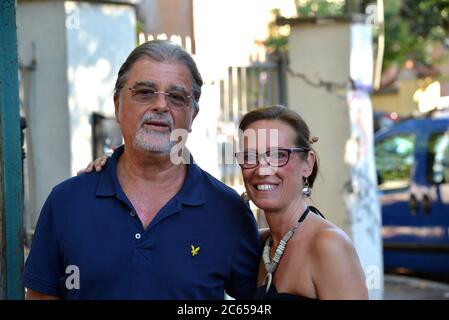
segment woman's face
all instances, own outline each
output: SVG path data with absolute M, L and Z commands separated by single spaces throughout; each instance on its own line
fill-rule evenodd
M 246 189 L 249 197 L 257 207 L 266 211 L 278 211 L 284 209 L 302 197 L 303 177 L 308 177 L 312 171 L 315 158 L 313 151 L 309 151 L 306 158 L 304 160 L 304 152 L 292 152 L 286 165 L 279 167 L 269 165 L 264 157 L 259 156 L 259 163 L 256 167 L 248 169 L 242 169 L 242 173 Z M 256 151 L 259 155 L 269 150 L 280 148 L 293 148 L 297 147 L 294 143 L 296 136 L 294 129 L 289 125 L 279 120 L 260 120 L 253 123 L 245 129 L 245 136 L 248 130 L 253 130 L 257 143 L 249 143 L 245 138 L 243 149 L 246 152 L 252 152 Z M 277 139 L 273 138 L 273 133 L 277 133 Z

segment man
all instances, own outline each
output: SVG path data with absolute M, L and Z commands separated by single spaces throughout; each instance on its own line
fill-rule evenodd
M 167 41 L 156 40 L 144 44 L 133 50 L 119 71 L 114 94 L 115 114 L 124 138 L 124 146 L 117 149 L 101 172 L 81 175 L 67 180 L 54 188 L 43 206 L 24 273 L 24 284 L 27 289 L 27 298 L 100 299 L 224 299 L 224 291 L 236 298 L 250 298 L 256 285 L 258 257 L 258 235 L 254 217 L 235 192 L 193 164 L 176 163 L 170 159 L 170 152 L 177 141 L 171 141 L 170 136 L 174 130 L 191 130 L 191 124 L 199 110 L 198 102 L 201 94 L 202 79 L 192 58 L 181 48 Z

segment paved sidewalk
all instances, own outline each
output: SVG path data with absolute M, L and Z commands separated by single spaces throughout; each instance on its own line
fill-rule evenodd
M 415 278 L 406 276 L 394 275 L 384 275 L 384 300 L 449 300 L 449 284 L 434 281 Z

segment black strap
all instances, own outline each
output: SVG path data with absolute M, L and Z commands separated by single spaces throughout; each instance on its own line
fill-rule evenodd
M 309 207 L 308 206 L 300 217 L 298 221 L 298 223 L 302 223 L 307 216 L 310 211 Z
M 315 213 L 315 214 L 320 216 L 324 219 L 326 219 L 322 213 L 315 207 L 311 206 L 308 206 L 305 210 L 303 214 L 301 216 L 298 221 L 298 223 L 302 223 L 305 219 L 307 216 L 309 212 L 311 212 Z
M 312 206 L 308 206 L 298 220 L 299 223 L 302 223 L 305 219 L 310 211 L 320 216 L 324 219 L 326 219 L 322 213 L 316 208 Z M 260 246 L 260 254 L 262 254 L 263 249 L 264 245 L 264 241 L 261 241 Z
M 314 206 L 310 206 L 307 208 L 311 209 L 309 210 L 320 216 L 324 219 L 326 219 L 322 213 L 315 207 Z
M 322 213 L 315 207 L 311 206 L 308 206 L 300 217 L 298 221 L 298 223 L 302 223 L 304 221 L 307 216 L 309 212 L 311 212 L 315 213 L 315 214 L 320 216 L 324 219 L 326 219 Z

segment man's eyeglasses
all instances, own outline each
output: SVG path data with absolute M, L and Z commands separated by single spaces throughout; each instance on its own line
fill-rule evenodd
M 128 89 L 132 91 L 131 97 L 133 101 L 140 104 L 147 105 L 154 103 L 157 99 L 157 96 L 160 94 L 164 95 L 167 104 L 169 108 L 174 108 L 180 110 L 189 108 L 192 104 L 193 96 L 185 93 L 181 91 L 173 90 L 165 92 L 163 91 L 157 91 L 153 88 L 145 86 L 138 86 L 140 85 L 129 88 Z
M 238 163 L 242 169 L 249 169 L 257 167 L 262 156 L 267 164 L 273 167 L 280 167 L 285 166 L 289 162 L 290 156 L 292 152 L 306 152 L 310 150 L 306 148 L 277 148 L 275 149 L 271 149 L 263 153 L 258 153 L 254 151 L 249 151 L 237 152 L 235 155 Z

